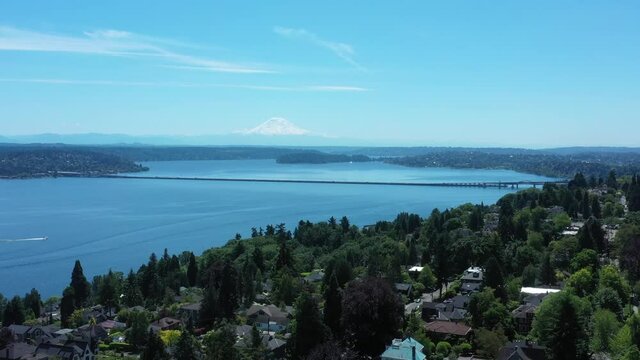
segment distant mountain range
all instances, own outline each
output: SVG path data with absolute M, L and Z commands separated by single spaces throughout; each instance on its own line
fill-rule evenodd
M 183 136 L 177 135 L 137 135 L 94 133 L 66 134 L 47 133 L 30 135 L 0 136 L 0 144 L 48 144 L 93 145 L 156 146 L 268 146 L 306 148 L 316 149 L 331 153 L 380 157 L 410 156 L 440 152 L 455 151 L 474 151 L 497 154 L 539 154 L 572 155 L 594 153 L 631 153 L 640 154 L 640 147 L 566 147 L 542 149 L 509 148 L 497 147 L 454 147 L 432 146 L 388 146 L 388 144 L 356 139 L 330 137 L 316 134 L 299 127 L 284 119 L 274 117 L 252 129 L 238 131 L 232 134 Z

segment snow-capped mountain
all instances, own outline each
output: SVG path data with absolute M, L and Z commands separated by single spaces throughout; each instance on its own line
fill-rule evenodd
M 283 118 L 274 117 L 261 124 L 254 128 L 240 132 L 247 135 L 266 135 L 270 136 L 293 135 L 309 135 L 312 133 L 305 129 L 299 127 L 287 120 Z

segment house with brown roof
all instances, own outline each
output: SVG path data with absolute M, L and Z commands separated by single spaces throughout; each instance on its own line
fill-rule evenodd
M 152 332 L 157 333 L 160 331 L 172 330 L 176 330 L 180 329 L 182 324 L 181 320 L 169 317 L 164 317 L 150 324 L 149 328 Z
M 435 320 L 426 324 L 425 329 L 426 333 L 436 339 L 442 340 L 450 338 L 461 339 L 470 339 L 472 332 L 472 328 L 468 326 L 463 323 L 460 323 L 442 320 Z

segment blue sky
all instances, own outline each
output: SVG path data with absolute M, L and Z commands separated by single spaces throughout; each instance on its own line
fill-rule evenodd
M 188 135 L 223 134 L 253 127 L 272 117 L 281 117 L 315 133 L 399 145 L 469 145 L 538 147 L 573 145 L 640 145 L 640 1 L 459 1 L 179 1 L 20 1 L 0 2 L 0 135 L 101 132 L 140 135 Z

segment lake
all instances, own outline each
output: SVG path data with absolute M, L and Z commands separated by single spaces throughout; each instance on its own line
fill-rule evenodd
M 503 195 L 514 190 L 491 188 L 461 188 L 285 183 L 207 182 L 193 181 L 90 178 L 39 179 L 0 181 L 0 239 L 49 238 L 45 241 L 15 242 L 0 242 L 0 292 L 7 296 L 22 295 L 35 286 L 44 297 L 61 293 L 69 283 L 74 261 L 79 258 L 89 280 L 95 275 L 105 273 L 110 269 L 127 272 L 132 267 L 135 271 L 154 251 L 159 256 L 166 247 L 171 254 L 189 250 L 198 254 L 207 248 L 223 245 L 237 233 L 248 236 L 251 228 L 285 222 L 291 231 L 300 219 L 319 221 L 346 215 L 352 223 L 360 226 L 374 223 L 378 220 L 391 220 L 401 211 L 411 212 L 426 216 L 435 208 L 443 209 L 465 203 L 493 203 Z M 410 168 L 374 162 L 313 165 L 301 164 L 277 164 L 272 160 L 239 160 L 235 161 L 189 161 L 149 162 L 150 171 L 140 175 L 282 179 L 407 182 L 476 182 L 536 180 L 543 181 L 549 178 L 510 171 L 436 168 Z

